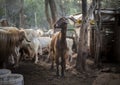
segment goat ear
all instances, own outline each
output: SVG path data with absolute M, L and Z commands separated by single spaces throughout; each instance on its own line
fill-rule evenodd
M 67 17 L 63 17 L 63 20 L 64 18 L 66 25 L 68 22 L 68 18 Z
M 67 17 L 63 17 L 64 21 L 65 20 L 69 19 Z
M 20 30 L 24 30 L 24 28 L 20 28 Z
M 66 24 L 70 23 L 68 22 L 70 21 L 66 20 Z
M 58 28 L 58 24 L 56 24 L 58 23 L 54 24 L 54 28 Z
M 55 23 L 53 27 L 56 28 Z

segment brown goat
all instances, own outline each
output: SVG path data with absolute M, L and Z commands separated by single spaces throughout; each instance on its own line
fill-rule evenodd
M 65 66 L 66 64 L 65 59 L 67 52 L 68 48 L 67 47 L 66 37 L 67 25 L 66 18 L 62 17 L 64 18 L 60 18 L 54 25 L 55 30 L 56 29 L 60 28 L 61 30 L 61 31 L 55 34 L 52 38 L 50 46 L 50 51 L 53 55 L 52 59 L 52 63 L 51 68 L 53 68 L 54 61 L 55 59 L 56 64 L 56 68 L 57 72 L 56 70 L 56 75 L 59 76 L 59 63 L 61 66 L 61 76 L 64 76 Z M 61 62 L 59 60 L 60 58 Z
M 5 63 L 6 65 L 8 62 L 9 56 L 10 56 L 14 53 L 15 49 L 15 47 L 19 47 L 21 44 L 23 40 L 25 40 L 30 41 L 26 39 L 28 38 L 25 36 L 25 32 L 17 29 L 18 28 L 10 28 L 9 30 L 9 27 L 0 27 L 1 28 L 0 31 L 0 68 L 3 68 Z

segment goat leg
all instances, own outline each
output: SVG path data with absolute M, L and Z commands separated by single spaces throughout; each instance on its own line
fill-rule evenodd
M 54 58 L 52 56 L 52 59 L 51 70 L 55 69 L 54 68 Z
M 64 77 L 64 73 L 66 65 L 65 67 L 65 58 L 62 54 L 61 59 L 62 57 L 61 68 L 62 66 L 61 71 L 61 76 Z
M 56 56 L 56 71 L 57 69 L 56 74 L 58 77 L 59 75 L 59 56 Z
M 38 57 L 39 56 L 35 55 L 35 64 L 39 63 L 38 62 Z

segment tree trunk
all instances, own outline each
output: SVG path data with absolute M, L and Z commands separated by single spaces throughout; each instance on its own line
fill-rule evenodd
M 65 8 L 63 6 L 62 0 L 59 0 L 58 4 L 59 2 L 59 6 L 61 11 L 59 14 L 62 16 L 65 16 Z
M 96 6 L 99 6 L 99 12 L 100 12 L 100 1 L 98 0 L 93 0 L 92 4 L 91 4 L 89 9 L 87 14 L 87 0 L 82 0 L 82 15 L 83 13 L 82 20 L 82 26 L 80 30 L 79 43 L 78 50 L 78 54 L 76 64 L 76 68 L 82 72 L 83 72 L 87 69 L 85 69 L 86 65 L 86 59 L 88 55 L 88 51 L 87 53 L 88 49 L 87 51 L 88 47 L 87 45 L 88 41 L 87 43 L 88 37 L 87 28 L 89 25 L 90 18 L 94 12 L 96 8 Z M 97 25 L 95 22 L 95 29 L 96 27 L 95 34 L 95 40 L 94 38 L 95 42 L 95 52 L 94 50 L 95 54 L 95 63 L 98 64 L 100 60 L 99 55 L 100 51 L 101 37 L 100 28 L 101 30 L 101 19 L 98 23 Z M 96 16 L 94 20 L 96 21 L 96 19 L 99 20 L 101 18 L 100 13 L 97 13 L 99 14 L 98 16 L 99 18 L 97 19 Z M 95 17 L 95 14 L 94 15 Z
M 101 16 L 100 12 L 101 14 L 100 10 L 101 4 L 100 5 L 100 0 L 96 0 L 97 6 L 97 10 L 98 8 L 97 12 L 98 13 L 94 15 L 98 15 L 94 18 L 98 20 L 96 26 L 96 41 L 95 54 L 95 65 L 99 66 L 100 62 L 101 58 L 100 60 L 100 56 L 101 42 L 101 32 L 100 34 L 101 26 Z
M 50 7 L 51 11 L 52 21 L 52 23 L 55 23 L 57 18 L 57 12 L 55 2 L 54 0 L 49 0 Z
M 87 69 L 85 68 L 86 66 L 86 58 L 88 54 L 87 51 L 87 29 L 86 18 L 85 20 L 87 13 L 87 0 L 82 0 L 82 15 L 83 13 L 82 20 L 83 20 L 81 29 L 80 30 L 79 42 L 78 53 L 76 65 L 76 67 L 79 71 L 83 72 Z
M 55 23 L 57 19 L 57 11 L 56 7 L 55 2 L 54 0 L 45 0 L 45 11 L 46 17 L 51 29 L 53 29 L 53 25 L 52 27 L 53 23 Z M 49 12 L 49 8 L 50 6 L 51 18 Z
M 50 26 L 50 28 L 52 28 L 52 24 L 51 19 L 49 13 L 49 9 L 48 11 L 49 7 L 48 9 L 49 1 L 50 0 L 45 0 L 45 12 L 47 20 Z
M 25 24 L 24 19 L 24 7 L 23 9 L 24 4 L 24 0 L 21 0 L 21 4 L 22 6 L 21 7 L 23 8 L 21 8 L 19 16 L 20 16 L 20 20 L 19 27 L 25 28 L 24 27 Z

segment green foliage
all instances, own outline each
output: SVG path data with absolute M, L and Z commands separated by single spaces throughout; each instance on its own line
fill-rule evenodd
M 34 28 L 35 24 L 35 17 L 34 13 L 36 12 L 37 16 L 37 23 L 38 21 L 37 25 L 38 27 L 42 27 L 42 28 L 44 27 L 49 29 L 47 19 L 46 21 L 45 10 L 45 5 L 44 0 L 24 0 L 24 11 L 26 16 L 27 14 L 26 22 L 28 26 L 33 26 Z M 61 17 L 62 12 L 63 10 L 64 16 L 72 14 L 79 12 L 80 12 L 81 7 L 80 9 L 79 5 L 80 6 L 78 2 L 80 0 L 55 0 L 56 4 L 59 17 Z M 60 5 L 64 6 L 63 7 L 61 10 Z
M 35 14 L 36 12 L 37 20 L 37 26 L 43 28 L 48 28 L 49 30 L 49 26 L 48 23 L 46 19 L 45 12 L 45 0 L 24 0 L 24 14 L 27 16 L 25 22 L 26 22 L 25 26 L 26 24 L 26 27 L 35 27 Z M 58 18 L 62 16 L 65 16 L 73 14 L 80 12 L 81 12 L 81 4 L 82 0 L 55 0 L 56 6 L 57 6 Z M 102 8 L 116 8 L 120 7 L 120 0 L 101 0 L 102 6 Z M 12 10 L 11 12 L 10 10 L 10 13 L 15 12 L 16 9 L 17 11 L 16 7 L 16 5 L 20 4 L 19 3 L 19 1 L 14 0 L 10 0 L 12 1 L 9 5 L 8 8 Z M 0 1 L 0 18 L 5 15 L 5 0 L 1 0 Z M 15 16 L 12 16 L 14 20 L 17 20 L 17 18 L 15 18 Z M 92 0 L 87 0 L 89 4 Z M 73 28 L 74 27 L 68 26 L 69 28 Z M 22 6 L 21 5 L 19 6 L 17 6 L 18 8 Z M 6 0 L 8 3 L 9 3 L 9 0 Z M 18 14 L 19 14 L 20 13 L 15 13 Z M 13 6 L 14 4 L 15 6 Z M 19 17 L 18 15 L 17 16 Z
M 44 4 L 44 0 L 24 0 L 24 11 L 27 16 L 27 18 L 26 22 L 28 26 L 35 26 L 35 13 L 36 11 L 37 21 L 38 22 L 37 25 L 39 27 L 44 27 L 45 26 L 46 27 L 45 23 L 46 21 L 45 14 L 44 9 L 45 11 Z
M 2 16 L 6 13 L 4 13 L 4 9 L 2 8 L 0 8 L 0 16 Z
M 56 0 L 57 7 L 59 12 L 57 13 L 61 14 L 62 10 L 63 10 L 63 15 L 69 15 L 74 14 L 80 12 L 81 12 L 81 5 L 80 0 Z M 62 8 L 64 9 L 61 9 L 60 6 L 62 3 Z
M 4 17 L 5 12 L 4 5 L 4 0 L 0 0 L 0 19 L 3 15 Z
M 102 0 L 101 5 L 102 3 L 102 8 L 119 8 L 120 6 L 120 0 Z

